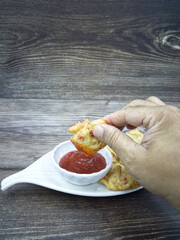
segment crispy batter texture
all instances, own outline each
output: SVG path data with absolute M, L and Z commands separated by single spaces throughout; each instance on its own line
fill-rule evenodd
M 126 132 L 126 136 L 127 135 L 132 139 L 139 144 L 141 144 L 142 139 L 144 135 L 144 133 L 142 133 L 142 132 L 137 129 L 139 128 L 134 129 L 136 130 L 132 130 L 128 132 Z
M 98 124 L 106 124 L 106 123 L 103 119 L 99 119 L 91 122 L 87 119 L 83 122 L 79 122 L 75 124 L 72 125 L 68 130 L 69 132 L 74 133 L 75 133 L 70 139 L 70 141 L 74 144 L 77 149 L 78 150 L 82 152 L 86 155 L 88 156 L 89 155 L 94 154 L 106 146 L 103 142 L 97 139 L 93 134 L 93 127 Z
M 107 148 L 111 153 L 113 157 L 113 163 L 110 170 L 105 177 L 100 180 L 99 182 L 105 185 L 109 190 L 120 191 L 125 190 L 138 188 L 139 184 L 127 171 L 125 167 L 115 152 L 108 146 L 107 147 Z M 140 144 L 144 134 L 137 129 L 131 131 L 126 133 L 127 135 L 135 141 Z

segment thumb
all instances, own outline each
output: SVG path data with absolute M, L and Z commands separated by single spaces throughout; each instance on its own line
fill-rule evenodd
M 93 129 L 93 133 L 95 137 L 96 137 L 112 148 L 114 151 L 125 165 L 128 169 L 133 164 L 137 165 L 139 161 L 140 163 L 140 158 L 142 159 L 143 154 L 144 156 L 145 148 L 141 145 L 140 145 L 134 141 L 128 136 L 117 128 L 113 126 L 107 124 L 103 124 L 101 125 L 96 125 Z

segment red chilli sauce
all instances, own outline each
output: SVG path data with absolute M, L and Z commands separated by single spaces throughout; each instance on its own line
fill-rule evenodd
M 98 153 L 91 155 L 87 156 L 83 153 L 79 151 L 75 150 L 76 151 L 72 151 L 66 154 L 60 159 L 59 164 L 60 167 L 69 171 L 81 174 L 88 174 L 101 171 L 103 169 L 106 167 L 106 161 L 104 157 L 100 154 Z

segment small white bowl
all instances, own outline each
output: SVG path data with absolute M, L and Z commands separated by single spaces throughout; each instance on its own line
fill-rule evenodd
M 59 164 L 60 159 L 67 153 L 74 150 L 77 150 L 73 144 L 72 145 L 71 141 L 66 141 L 55 147 L 55 148 L 53 151 L 53 155 L 52 160 L 54 165 L 56 169 L 64 179 L 71 183 L 78 185 L 88 185 L 97 182 L 107 174 L 111 167 L 113 159 L 111 153 L 105 148 L 100 150 L 99 153 L 105 158 L 106 162 L 106 168 L 101 170 L 101 171 L 89 174 L 80 174 L 68 171 L 60 167 Z

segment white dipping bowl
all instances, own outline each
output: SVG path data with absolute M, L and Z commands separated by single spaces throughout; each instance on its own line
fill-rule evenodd
M 97 182 L 107 174 L 111 167 L 113 159 L 111 154 L 106 148 L 102 149 L 97 153 L 99 153 L 105 158 L 106 162 L 106 168 L 102 169 L 101 171 L 89 174 L 80 174 L 68 171 L 64 169 L 59 166 L 59 162 L 62 157 L 69 152 L 76 150 L 77 150 L 73 144 L 72 145 L 71 141 L 65 141 L 54 148 L 53 153 L 52 161 L 56 169 L 63 178 L 69 182 L 78 185 L 88 185 Z

